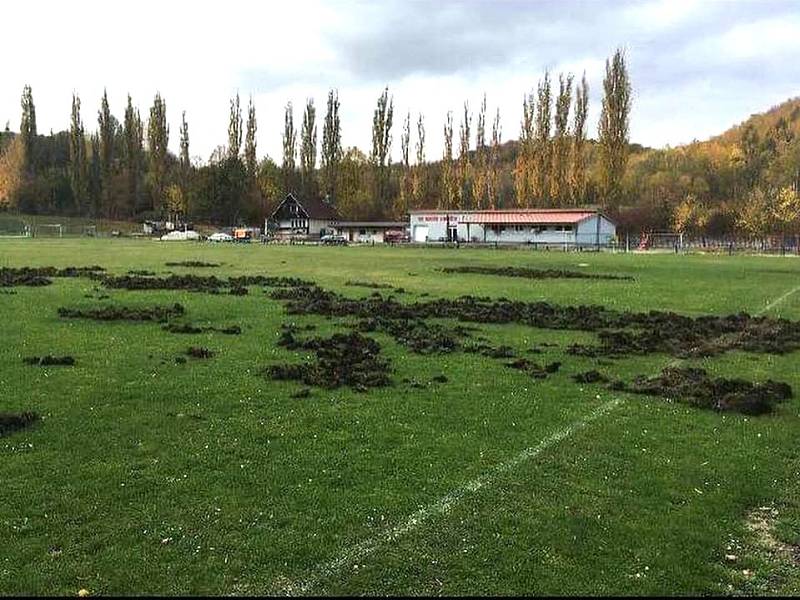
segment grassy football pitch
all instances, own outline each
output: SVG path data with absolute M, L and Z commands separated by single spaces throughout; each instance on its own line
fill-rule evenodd
M 0 594 L 221 594 L 657 594 L 800 593 L 800 352 L 729 350 L 692 357 L 663 351 L 597 357 L 570 351 L 570 345 L 596 346 L 599 331 L 425 316 L 416 333 L 463 326 L 461 345 L 444 351 L 417 351 L 383 328 L 360 332 L 377 343 L 389 383 L 362 390 L 268 377 L 268 366 L 314 362 L 314 349 L 277 343 L 291 330 L 299 340 L 350 332 L 363 315 L 290 314 L 270 284 L 248 285 L 247 295 L 169 289 L 137 290 L 114 288 L 88 277 L 53 277 L 51 285 L 0 287 L 0 413 L 38 413 L 31 426 L 0 434 Z M 0 240 L 0 267 L 103 266 L 111 276 L 134 271 L 222 278 L 251 275 L 300 278 L 353 300 L 392 295 L 404 304 L 472 296 L 559 305 L 601 305 L 615 312 L 672 312 L 693 317 L 741 313 L 800 321 L 800 259 L 780 258 L 358 247 L 247 246 L 66 239 L 60 240 Z M 703 409 L 680 401 L 573 381 L 573 375 L 594 369 L 612 380 L 633 381 L 675 366 L 703 368 L 715 377 L 786 382 L 796 394 L 761 416 Z M 175 320 L 201 329 L 195 333 L 170 333 L 159 322 L 63 318 L 58 308 L 173 306 L 177 302 L 186 310 Z M 629 276 L 633 279 L 522 278 L 480 273 L 445 273 L 442 267 L 522 267 Z M 505 358 L 463 350 L 477 339 L 510 350 L 510 356 L 560 368 L 537 377 Z M 24 357 L 73 356 L 73 366 L 24 364 Z M 165 266 L 180 261 L 219 263 L 218 267 Z M 186 356 L 188 347 L 207 348 L 210 358 Z M 389 286 L 369 289 L 352 282 Z M 239 336 L 220 331 L 239 326 Z

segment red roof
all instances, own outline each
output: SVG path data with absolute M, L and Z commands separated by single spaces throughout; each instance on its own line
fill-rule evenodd
M 599 213 L 592 211 L 558 210 L 547 211 L 537 210 L 535 211 L 494 211 L 465 213 L 458 221 L 462 223 L 487 224 L 574 224 Z

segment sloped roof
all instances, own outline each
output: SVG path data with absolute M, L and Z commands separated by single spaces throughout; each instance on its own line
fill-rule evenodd
M 566 210 L 521 210 L 517 211 L 496 211 L 474 212 L 463 214 L 458 221 L 462 223 L 489 224 L 572 224 L 577 223 L 598 213 L 594 211 Z
M 305 211 L 310 219 L 333 220 L 338 219 L 338 214 L 334 207 L 323 200 L 318 198 L 307 198 L 309 199 L 297 200 L 298 203 Z
M 335 208 L 321 199 L 315 198 L 299 199 L 293 193 L 289 193 L 272 213 L 273 218 L 278 212 L 286 201 L 290 199 L 294 200 L 303 210 L 309 219 L 330 220 L 335 220 L 339 218 Z
M 408 221 L 339 221 L 333 224 L 339 227 L 364 227 L 368 228 L 370 227 L 377 228 L 404 228 L 408 226 Z

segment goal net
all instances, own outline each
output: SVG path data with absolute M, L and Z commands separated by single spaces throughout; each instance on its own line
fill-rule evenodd
M 679 251 L 683 249 L 683 234 L 675 232 L 643 232 L 639 237 L 638 243 L 635 249 L 640 250 L 668 250 L 672 251 L 677 250 Z
M 63 237 L 64 229 L 62 224 L 37 224 L 35 227 L 34 237 L 57 237 L 59 238 Z

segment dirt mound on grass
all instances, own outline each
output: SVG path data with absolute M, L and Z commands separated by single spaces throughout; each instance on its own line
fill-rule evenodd
M 448 318 L 468 322 L 505 324 L 514 323 L 546 329 L 598 332 L 599 346 L 590 346 L 575 344 L 568 349 L 569 353 L 587 356 L 623 356 L 635 354 L 665 353 L 681 357 L 706 356 L 734 350 L 768 353 L 784 353 L 800 349 L 800 322 L 751 316 L 745 313 L 722 316 L 689 317 L 671 312 L 651 311 L 647 313 L 622 312 L 595 305 L 564 306 L 543 302 L 527 302 L 466 296 L 458 298 L 402 303 L 391 297 L 384 297 L 377 293 L 366 298 L 352 299 L 316 286 L 302 286 L 273 290 L 270 297 L 283 301 L 289 314 L 314 314 L 332 317 L 353 317 L 369 319 L 379 315 L 382 320 L 398 320 L 415 321 L 434 318 Z
M 215 276 L 183 275 L 173 274 L 165 277 L 159 277 L 135 275 L 107 276 L 102 278 L 102 284 L 106 287 L 113 289 L 140 290 L 182 290 L 209 293 L 220 293 L 227 288 L 232 295 L 247 295 L 247 286 L 260 285 L 271 287 L 292 287 L 309 285 L 309 282 L 294 277 L 246 276 L 232 277 L 224 279 Z
M 52 283 L 51 278 L 98 277 L 106 270 L 98 265 L 86 267 L 76 267 L 72 266 L 63 268 L 49 267 L 26 267 L 16 268 L 6 267 L 0 268 L 0 287 L 26 286 L 37 287 L 48 285 Z
M 461 340 L 469 334 L 464 327 L 448 327 L 435 323 L 430 323 L 420 320 L 394 320 L 377 317 L 363 320 L 357 326 L 358 330 L 364 332 L 378 331 L 389 334 L 399 343 L 420 354 L 433 354 L 448 353 L 458 350 L 461 346 Z
M 475 343 L 463 346 L 464 351 L 470 353 L 474 353 L 491 358 L 512 358 L 516 356 L 516 353 L 512 347 L 505 345 L 497 346 L 493 346 L 485 340 L 480 340 Z
M 0 412 L 0 438 L 30 426 L 41 418 L 37 413 L 27 411 L 19 413 Z
M 704 369 L 669 367 L 662 370 L 660 375 L 653 377 L 638 376 L 631 384 L 621 386 L 618 382 L 616 389 L 622 387 L 625 391 L 671 399 L 697 407 L 719 411 L 737 412 L 749 415 L 759 415 L 772 412 L 777 404 L 793 397 L 793 391 L 789 384 L 768 380 L 763 383 L 755 383 L 740 379 L 712 378 Z
M 118 306 L 108 306 L 93 308 L 72 308 L 60 307 L 57 314 L 63 318 L 77 318 L 104 321 L 148 321 L 163 322 L 175 317 L 183 316 L 185 309 L 179 302 L 169 306 L 134 307 Z
M 30 365 L 41 366 L 73 366 L 75 363 L 75 359 L 71 356 L 58 356 L 46 355 L 41 357 L 35 356 L 27 357 L 23 358 L 23 363 Z
M 587 279 L 620 280 L 633 281 L 633 277 L 625 275 L 601 274 L 596 274 L 565 270 L 561 269 L 540 269 L 517 267 L 501 267 L 497 268 L 480 266 L 462 266 L 460 267 L 451 267 L 443 268 L 442 271 L 446 273 L 459 273 L 492 275 L 510 277 L 533 279 L 565 278 L 570 279 Z
M 214 268 L 222 266 L 220 263 L 213 263 L 201 261 L 196 261 L 190 260 L 188 261 L 170 262 L 166 262 L 165 265 L 169 267 L 187 267 L 210 268 Z
M 204 359 L 212 358 L 214 356 L 214 352 L 206 348 L 202 347 L 197 347 L 193 346 L 189 347 L 185 353 L 188 356 L 193 358 Z
M 588 371 L 573 375 L 572 378 L 576 383 L 584 384 L 601 383 L 608 383 L 608 378 L 596 370 L 590 370 Z
M 372 289 L 393 289 L 393 286 L 389 284 L 378 283 L 365 281 L 349 280 L 343 285 L 354 287 L 360 287 Z
M 235 325 L 227 327 L 221 328 L 210 326 L 202 327 L 191 324 L 181 323 L 168 323 L 162 326 L 163 330 L 169 333 L 180 334 L 198 334 L 206 332 L 216 332 L 228 335 L 238 335 L 242 332 L 241 327 Z
M 299 340 L 289 333 L 281 344 L 292 349 L 306 349 L 316 353 L 316 361 L 312 363 L 271 365 L 264 371 L 270 378 L 278 380 L 298 380 L 306 385 L 332 389 L 344 386 L 350 387 L 357 391 L 365 391 L 370 388 L 387 386 L 391 384 L 389 376 L 389 362 L 380 357 L 380 345 L 374 340 L 355 332 L 345 334 L 336 334 L 328 338 L 317 337 L 307 340 Z
M 506 364 L 507 366 L 524 372 L 536 379 L 544 379 L 549 375 L 558 372 L 561 366 L 561 362 L 553 362 L 543 366 L 541 364 L 533 362 L 525 358 L 520 358 L 507 363 Z

